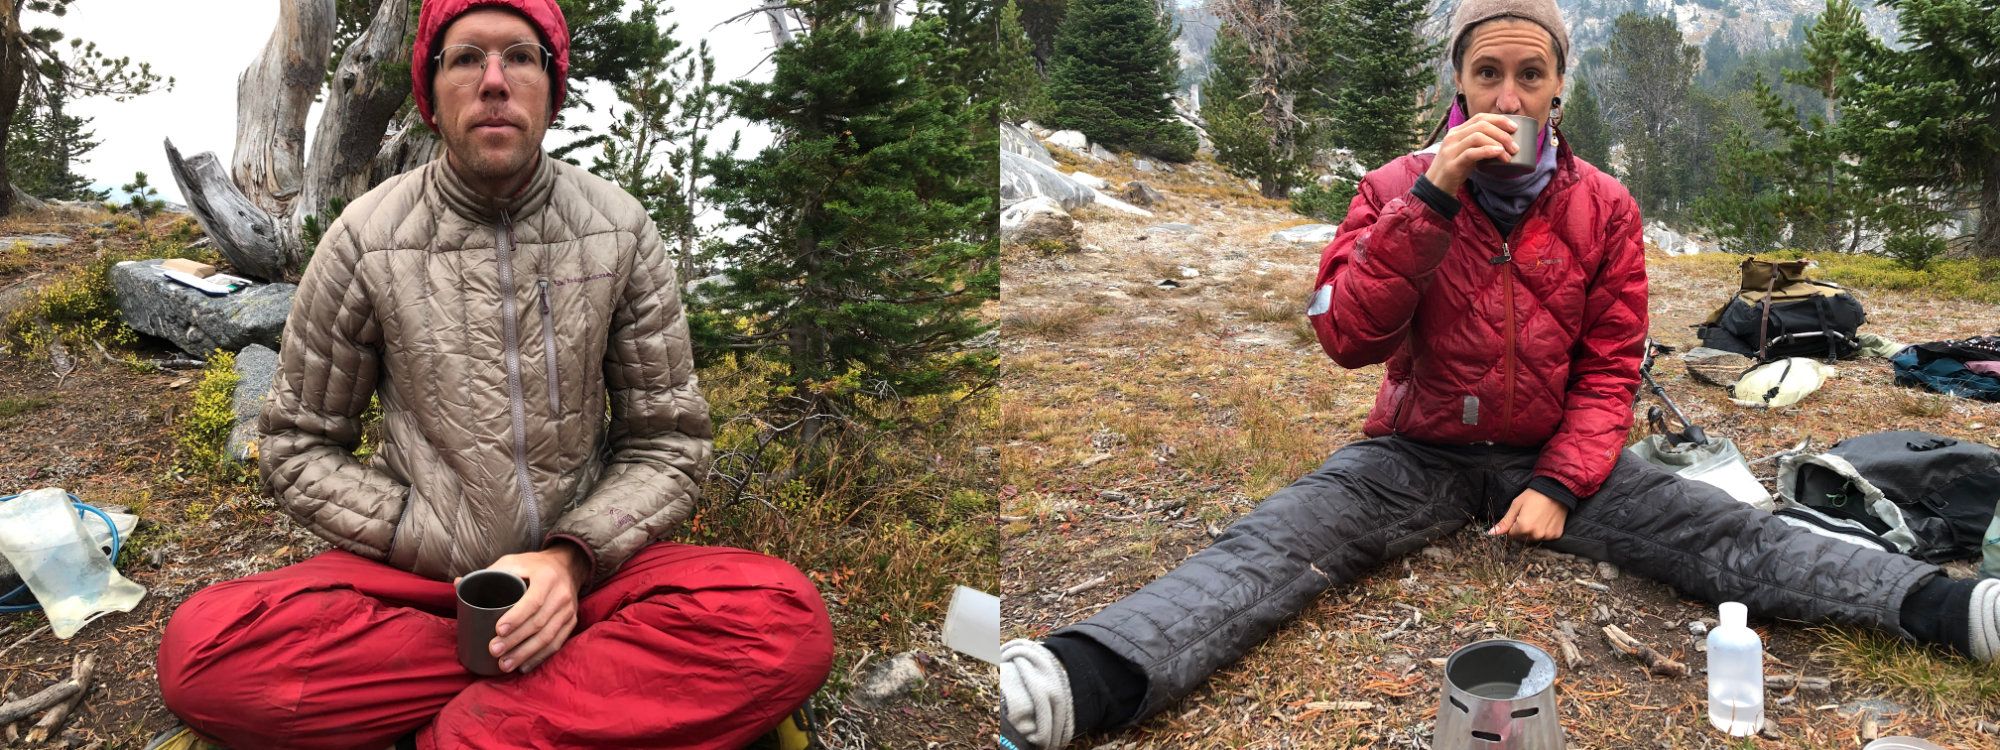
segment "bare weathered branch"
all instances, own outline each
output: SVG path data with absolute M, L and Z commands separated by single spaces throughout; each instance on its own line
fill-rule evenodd
M 51 707 L 27 734 L 25 738 L 27 744 L 33 745 L 46 742 L 56 729 L 60 727 L 76 706 L 80 705 L 84 697 L 88 693 L 96 664 L 95 653 L 73 659 L 72 672 L 68 682 L 74 683 L 78 689 L 72 697 Z
M 231 176 L 249 201 L 273 216 L 282 216 L 304 185 L 305 118 L 321 87 L 336 28 L 335 0 L 282 0 L 279 21 L 262 51 L 238 79 L 237 130 Z
M 26 698 L 0 705 L 0 724 L 10 723 L 41 711 L 70 698 L 81 692 L 81 686 L 72 680 L 66 679 L 53 684 Z
M 300 255 L 297 236 L 282 230 L 273 216 L 244 195 L 225 172 L 212 152 L 204 152 L 184 159 L 168 138 L 165 145 L 171 172 L 191 212 L 225 257 L 243 273 L 267 280 L 288 280 L 288 270 Z
M 1686 665 L 1670 658 L 1653 648 L 1641 642 L 1615 625 L 1605 625 L 1603 631 L 1613 648 L 1644 663 L 1652 674 L 1671 677 L 1685 677 L 1690 673 Z
M 407 54 L 402 42 L 409 26 L 409 4 L 401 0 L 380 0 L 369 27 L 344 51 L 334 73 L 312 144 L 312 153 L 306 167 L 303 192 L 292 215 L 292 229 L 297 232 L 307 214 L 319 216 L 324 226 L 331 200 L 349 201 L 365 193 L 374 183 L 373 165 L 383 146 L 383 134 L 397 110 L 410 93 L 411 81 L 386 63 Z
M 391 177 L 422 165 L 435 159 L 440 142 L 436 134 L 423 122 L 419 113 L 413 107 L 398 124 L 398 128 L 381 147 L 374 159 L 370 171 L 370 184 L 379 184 Z

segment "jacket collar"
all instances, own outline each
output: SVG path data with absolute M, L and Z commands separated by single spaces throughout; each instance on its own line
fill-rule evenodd
M 516 222 L 547 204 L 557 177 L 556 160 L 538 151 L 532 177 L 511 197 L 496 199 L 479 193 L 466 183 L 451 165 L 445 151 L 441 150 L 432 164 L 434 178 L 430 181 L 440 201 L 450 210 L 466 218 L 484 224 L 499 223 L 503 214 Z

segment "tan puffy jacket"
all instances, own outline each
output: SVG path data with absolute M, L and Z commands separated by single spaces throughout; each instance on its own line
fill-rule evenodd
M 440 580 L 478 569 L 507 554 L 541 549 L 564 537 L 590 550 L 594 582 L 607 576 L 639 549 L 672 529 L 691 514 L 711 450 L 712 425 L 693 373 L 688 331 L 670 258 L 642 205 L 615 185 L 544 155 L 530 182 L 511 200 L 485 200 L 462 182 L 442 158 L 385 182 L 351 203 L 324 234 L 300 284 L 284 331 L 279 370 L 260 420 L 259 464 L 265 487 L 292 518 L 339 548 Z M 379 394 L 383 413 L 382 443 L 365 462 L 353 457 L 370 394 Z

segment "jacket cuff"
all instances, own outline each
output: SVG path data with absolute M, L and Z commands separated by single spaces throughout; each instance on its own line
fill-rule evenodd
M 1544 475 L 1534 475 L 1525 488 L 1539 492 L 1562 504 L 1567 510 L 1574 511 L 1578 503 L 1579 499 L 1574 492 L 1555 478 Z
M 1452 220 L 1463 205 L 1453 196 L 1446 193 L 1432 183 L 1424 176 L 1420 175 L 1411 190 L 1415 196 L 1447 220 Z
M 580 587 L 579 594 L 592 588 L 597 578 L 597 558 L 596 551 L 587 543 L 579 537 L 564 533 L 551 533 L 544 539 L 543 550 L 551 549 L 558 541 L 567 541 L 582 551 L 586 559 L 588 569 L 585 579 Z

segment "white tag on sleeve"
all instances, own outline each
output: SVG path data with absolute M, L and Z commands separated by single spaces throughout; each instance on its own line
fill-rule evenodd
M 1314 294 L 1307 311 L 1307 316 L 1315 316 L 1325 314 L 1330 310 L 1332 290 L 1331 282 L 1319 287 Z

